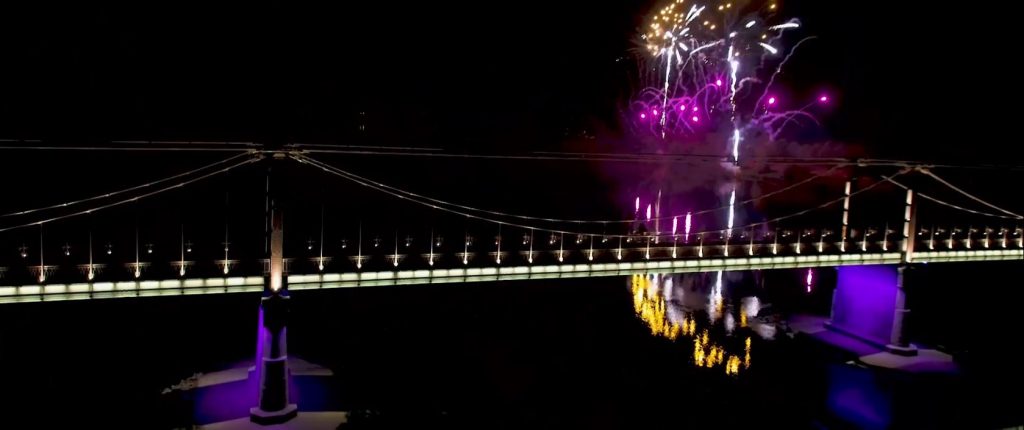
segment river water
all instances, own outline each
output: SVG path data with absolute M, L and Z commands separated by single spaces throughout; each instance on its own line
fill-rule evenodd
M 1020 419 L 1020 374 L 1009 348 L 1017 338 L 1011 326 L 1017 292 L 1003 291 L 1004 300 L 948 293 L 966 288 L 956 279 L 973 279 L 979 287 L 1020 273 L 1019 262 L 937 269 L 927 293 L 919 294 L 914 336 L 951 351 L 965 369 L 961 374 L 924 377 L 897 375 L 858 366 L 852 356 L 791 332 L 783 320 L 799 312 L 827 316 L 833 269 L 819 269 L 809 293 L 804 271 L 741 273 L 686 275 L 312 291 L 294 292 L 289 338 L 290 354 L 334 371 L 316 402 L 306 393 L 303 403 L 356 411 L 379 417 L 458 428 L 664 428 L 769 426 L 773 428 L 940 427 L 946 426 L 993 427 Z M 197 372 L 211 372 L 252 360 L 258 300 L 254 295 L 213 296 L 8 305 L 0 307 L 0 363 L 7 373 L 0 404 L 3 410 L 47 425 L 97 423 L 138 428 L 171 428 L 189 423 L 188 410 L 161 391 Z M 957 309 L 948 307 L 966 297 L 980 299 Z M 992 333 L 994 342 L 982 341 L 979 332 Z

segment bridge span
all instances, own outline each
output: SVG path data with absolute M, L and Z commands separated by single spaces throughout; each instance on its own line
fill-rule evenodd
M 431 269 L 302 274 L 292 274 L 287 277 L 289 289 L 293 291 L 320 289 L 508 281 L 620 276 L 657 273 L 685 273 L 806 268 L 863 265 L 890 265 L 902 263 L 902 252 L 872 252 L 863 253 L 769 256 L 741 256 L 606 262 L 599 263 L 437 268 Z M 0 303 L 46 302 L 53 301 L 239 293 L 259 293 L 264 291 L 264 276 L 224 277 L 176 279 L 9 286 L 0 287 Z M 989 261 L 1024 260 L 1024 249 L 982 249 L 966 250 L 919 251 L 914 253 L 914 262 L 920 264 Z

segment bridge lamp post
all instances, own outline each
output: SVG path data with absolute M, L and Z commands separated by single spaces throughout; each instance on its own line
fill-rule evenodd
M 497 236 L 495 241 L 496 247 L 496 264 L 499 265 L 501 264 L 501 224 L 499 224 L 498 232 L 498 236 Z
M 224 248 L 223 273 L 225 276 L 228 275 L 230 267 L 229 253 L 230 247 L 230 243 L 228 240 L 227 234 L 226 232 L 225 237 L 225 241 L 223 242 Z M 227 228 L 226 226 L 225 230 L 227 233 Z
M 393 261 L 393 265 L 396 269 L 398 267 L 399 259 L 399 255 L 398 250 L 399 252 L 398 236 L 398 232 L 396 229 L 395 236 Z
M 134 274 L 134 278 L 138 279 L 141 275 L 141 268 L 139 252 L 139 232 L 138 225 L 136 225 L 135 232 L 135 253 Z
M 673 259 L 677 258 L 676 250 L 678 238 L 677 233 L 678 221 L 678 217 L 673 217 L 672 228 L 673 243 L 672 250 L 672 257 Z
M 39 273 L 38 280 L 40 284 L 44 283 L 46 279 L 46 267 L 44 261 L 44 248 L 43 241 L 42 224 L 40 224 L 40 260 Z
M 87 280 L 90 281 L 94 280 L 95 275 L 93 259 L 92 240 L 92 233 L 90 229 L 88 239 L 89 252 L 88 253 L 89 258 L 88 263 Z
M 324 223 L 325 213 L 325 206 L 322 202 L 321 208 L 320 231 L 319 251 L 318 266 L 318 271 L 323 272 L 325 267 L 324 262 L 325 261 L 324 254 L 324 233 L 325 227 Z
M 560 233 L 558 240 L 559 242 L 558 260 L 560 263 L 565 261 L 564 260 L 564 255 L 563 257 L 564 249 L 564 233 Z M 650 213 L 650 205 L 648 208 L 648 216 Z
M 534 230 L 531 228 L 529 235 L 528 244 L 529 242 L 528 259 L 528 263 L 531 264 L 533 263 L 533 256 Z
M 888 251 L 888 235 L 890 230 L 887 222 L 884 226 L 882 242 L 882 250 L 884 251 Z
M 359 270 L 362 268 L 362 263 L 363 259 L 362 252 L 362 223 L 360 220 L 359 224 L 357 238 L 357 248 L 356 265 L 356 269 Z
M 432 228 L 430 235 L 431 233 L 429 248 L 428 261 L 428 265 L 433 267 L 434 263 L 434 246 L 435 242 L 434 237 L 434 232 Z

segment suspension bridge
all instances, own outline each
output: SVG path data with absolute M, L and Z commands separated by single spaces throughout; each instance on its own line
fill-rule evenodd
M 80 148 L 101 151 L 214 151 L 237 152 L 229 158 L 161 179 L 68 202 L 0 214 L 0 232 L 39 228 L 38 258 L 33 262 L 27 245 L 19 247 L 22 274 L 31 273 L 35 282 L 16 282 L 19 276 L 3 276 L 11 267 L 0 266 L 0 304 L 234 293 L 261 293 L 256 374 L 259 381 L 259 404 L 251 410 L 251 420 L 262 423 L 284 422 L 298 413 L 288 398 L 286 333 L 289 292 L 316 289 L 378 287 L 661 274 L 718 272 L 735 271 L 861 266 L 897 268 L 890 282 L 885 280 L 883 307 L 893 315 L 886 348 L 896 354 L 916 354 L 901 328 L 906 309 L 903 270 L 912 265 L 964 262 L 1024 261 L 1022 216 L 968 192 L 934 173 L 935 168 L 957 168 L 891 160 L 778 159 L 771 162 L 825 166 L 825 171 L 767 193 L 737 201 L 735 184 L 726 206 L 663 215 L 660 196 L 641 214 L 639 197 L 632 217 L 614 220 L 564 219 L 498 211 L 432 197 L 375 180 L 318 159 L 320 154 L 380 155 L 409 157 L 490 158 L 644 163 L 649 162 L 729 162 L 709 156 L 542 153 L 525 156 L 454 154 L 411 148 L 384 149 L 360 147 L 326 148 L 309 144 L 267 149 L 254 144 L 152 144 L 144 142 L 123 142 L 108 146 Z M 48 264 L 43 227 L 163 195 L 255 163 L 266 166 L 263 232 L 263 259 L 247 262 L 232 257 L 226 223 L 222 258 L 204 263 L 195 261 L 182 224 L 177 258 L 163 263 L 178 275 L 160 277 L 159 263 L 141 260 L 153 253 L 153 244 L 140 244 L 139 229 L 135 226 L 134 261 L 123 263 L 128 273 L 105 269 L 109 263 L 96 263 L 92 230 L 88 232 L 87 259 L 77 264 Z M 325 247 L 326 220 L 321 207 L 319 241 L 309 239 L 305 256 L 287 256 L 281 197 L 286 194 L 274 169 L 285 164 L 310 169 L 411 206 L 483 225 L 484 232 L 465 229 L 459 240 L 444 242 L 441 226 L 425 237 L 388 240 L 364 234 L 362 223 L 354 240 L 343 239 L 340 250 Z M 884 167 L 898 170 L 879 175 L 870 183 L 855 190 L 851 179 L 828 200 L 789 213 L 735 226 L 735 214 L 747 204 L 768 200 L 849 168 Z M 850 220 L 851 208 L 864 194 L 899 193 L 898 204 L 867 209 L 855 229 Z M 944 194 L 917 193 L 902 179 L 914 173 L 942 186 Z M 693 219 L 721 218 L 717 212 L 728 213 L 726 225 L 697 226 Z M 3 148 L 42 150 L 62 148 L 20 144 Z M 857 336 L 858 327 L 840 327 L 843 318 L 833 319 L 837 329 Z M 203 276 L 202 266 L 216 267 L 216 276 Z M 927 215 L 932 227 L 919 227 L 921 215 Z M 832 312 L 848 306 L 835 300 Z M 70 245 L 64 244 L 63 255 L 70 258 Z
M 380 238 L 364 238 L 362 229 L 353 243 L 344 242 L 341 255 L 325 255 L 322 236 L 319 255 L 308 258 L 312 264 L 300 265 L 292 258 L 281 257 L 289 290 L 620 276 L 647 273 L 685 273 L 806 268 L 834 266 L 1024 260 L 1024 235 L 1020 226 L 1017 214 L 982 201 L 997 210 L 984 211 L 965 208 L 928 195 L 917 195 L 890 175 L 861 190 L 851 191 L 849 182 L 835 199 L 797 213 L 745 225 L 691 232 L 690 217 L 720 209 L 734 211 L 736 205 L 652 219 L 640 216 L 622 220 L 563 220 L 503 213 L 435 199 L 369 179 L 312 158 L 310 148 L 266 152 L 251 144 L 242 146 L 240 154 L 201 168 L 136 186 L 83 199 L 3 215 L 22 218 L 69 208 L 80 210 L 0 228 L 0 232 L 43 225 L 156 196 L 268 158 L 288 159 L 408 203 L 495 225 L 500 232 L 493 242 L 476 241 L 469 231 L 459 243 L 442 247 L 440 235 L 421 238 L 428 246 L 415 254 L 408 249 L 412 238 L 396 239 L 386 246 Z M 144 269 L 155 263 L 139 261 L 140 248 L 136 243 L 136 261 L 125 264 L 132 279 L 101 276 L 103 264 L 94 263 L 93 244 L 89 243 L 89 260 L 72 268 L 82 275 L 79 282 L 47 282 L 48 276 L 60 269 L 39 259 L 36 265 L 26 262 L 37 283 L 10 284 L 0 277 L 0 303 L 258 292 L 263 291 L 271 259 L 260 259 L 261 271 L 231 270 L 240 264 L 228 257 L 226 241 L 224 258 L 211 262 L 222 276 L 208 277 L 189 276 L 196 262 L 185 260 L 192 247 L 182 239 L 180 259 L 165 264 L 174 267 L 177 277 L 147 280 Z M 887 226 L 854 230 L 848 225 L 851 200 L 885 182 L 907 189 L 904 207 L 891 207 L 891 213 L 904 212 L 904 222 L 899 232 Z M 974 227 L 983 223 L 938 229 L 916 228 L 917 197 L 980 218 L 999 218 L 1005 225 L 998 227 Z M 830 207 L 842 207 L 842 217 L 831 226 L 790 224 L 780 230 L 782 221 Z M 638 231 L 634 227 L 660 221 L 674 225 L 670 231 Z M 601 224 L 603 234 L 549 226 Z M 752 200 L 767 199 L 820 178 L 821 174 Z M 500 228 L 522 230 L 522 241 L 502 238 Z M 389 154 L 437 157 L 441 154 L 400 149 Z M 624 224 L 628 231 L 615 234 L 606 233 L 609 223 Z M 540 159 L 582 159 L 579 155 L 543 154 Z M 322 150 L 328 153 L 366 153 L 362 147 L 348 151 Z M 134 150 L 134 146 L 91 148 L 99 150 Z M 605 153 L 593 158 L 602 161 L 617 160 Z M 870 164 L 900 166 L 892 161 L 874 161 Z M 631 154 L 626 161 L 649 160 Z M 28 261 L 28 253 L 22 248 L 22 258 Z M 686 228 L 677 226 L 685 216 Z M 837 166 L 853 163 L 834 160 Z

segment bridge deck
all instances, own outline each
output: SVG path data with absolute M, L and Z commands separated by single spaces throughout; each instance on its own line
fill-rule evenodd
M 478 282 L 619 276 L 643 273 L 680 273 L 805 268 L 829 266 L 898 264 L 902 258 L 899 252 L 866 253 L 678 259 L 604 263 L 483 267 L 314 274 L 293 274 L 288 276 L 289 289 L 294 291 L 311 289 Z M 0 303 L 8 303 L 118 298 L 259 292 L 263 290 L 264 277 L 260 276 L 194 279 L 180 279 L 11 286 L 0 287 Z M 983 261 L 1024 260 L 1024 249 L 1001 249 L 997 250 L 959 250 L 914 252 L 914 263 L 935 263 Z

